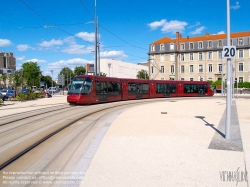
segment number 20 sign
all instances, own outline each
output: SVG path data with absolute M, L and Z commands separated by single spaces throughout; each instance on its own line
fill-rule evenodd
M 223 49 L 223 58 L 235 58 L 236 52 L 236 46 L 224 46 Z

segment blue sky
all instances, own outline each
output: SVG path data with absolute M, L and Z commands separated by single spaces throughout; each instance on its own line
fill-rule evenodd
M 27 0 L 9 0 L 2 3 L 0 14 L 0 51 L 5 52 L 13 52 L 17 63 L 17 69 L 21 69 L 21 64 L 28 61 L 33 61 L 38 63 L 44 75 L 51 75 L 51 70 L 53 70 L 53 77 L 55 80 L 59 72 L 64 67 L 68 67 L 72 69 L 76 66 L 83 65 L 87 63 L 94 63 L 94 30 L 95 0 L 45 0 L 41 1 Z M 181 32 L 183 37 L 205 35 L 206 31 L 211 34 L 226 33 L 226 0 L 212 0 L 208 1 L 192 0 L 178 0 L 172 1 L 160 0 L 156 1 L 144 0 L 96 0 L 96 11 L 98 16 L 101 51 L 101 58 L 108 58 L 120 60 L 133 63 L 146 62 L 148 57 L 149 44 L 163 37 L 175 38 L 175 32 Z M 231 32 L 235 32 L 250 31 L 249 13 L 250 1 L 246 0 L 234 1 L 230 0 L 231 24 Z

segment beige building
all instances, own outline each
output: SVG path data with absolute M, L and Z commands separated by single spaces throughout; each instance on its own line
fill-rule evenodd
M 13 53 L 0 52 L 0 74 L 6 74 L 14 72 L 16 69 L 16 60 L 13 54 Z
M 149 58 L 150 66 L 150 79 L 165 80 L 173 79 L 176 80 L 210 80 L 214 81 L 222 79 L 222 72 L 225 79 L 226 69 L 226 59 L 222 59 L 222 54 L 223 46 L 227 46 L 227 38 L 226 34 L 221 34 L 211 35 L 208 33 L 204 36 L 182 38 L 181 34 L 176 33 L 176 38 L 173 39 L 165 37 L 150 44 Z M 250 81 L 250 32 L 240 32 L 238 33 L 231 33 L 231 45 L 236 46 L 236 58 L 231 59 L 234 69 L 234 78 L 237 78 L 241 82 Z
M 119 61 L 120 60 L 104 59 L 100 59 L 100 72 L 104 73 L 108 76 L 107 77 L 127 78 L 136 78 L 138 72 L 142 70 L 149 74 L 148 69 L 148 65 L 143 63 L 135 64 L 127 62 Z M 87 72 L 94 72 L 94 64 L 87 64 L 86 67 Z

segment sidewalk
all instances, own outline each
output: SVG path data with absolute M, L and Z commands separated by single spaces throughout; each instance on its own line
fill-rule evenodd
M 223 137 L 225 130 L 225 119 L 226 99 L 223 97 L 216 97 L 212 100 L 208 99 L 190 100 L 175 100 L 174 98 L 168 101 L 160 103 L 149 104 L 138 106 L 124 112 L 113 121 L 101 143 L 88 169 L 82 182 L 81 186 L 96 187 L 160 187 L 172 186 L 185 187 L 212 187 L 223 186 L 227 187 L 232 186 L 249 186 L 246 181 L 247 180 L 246 171 L 250 172 L 250 123 L 249 112 L 250 98 L 240 98 L 233 101 L 235 106 L 233 107 L 232 116 L 236 119 L 232 122 L 231 139 L 227 141 Z M 230 148 L 232 144 L 235 148 Z
M 23 101 L 4 101 L 4 103 L 0 104 L 0 117 L 3 116 L 17 113 L 22 112 L 24 112 L 36 109 L 45 108 L 49 106 L 53 106 L 58 105 L 68 104 L 67 101 L 67 95 L 54 95 L 53 97 L 49 98 L 43 98 L 31 100 Z

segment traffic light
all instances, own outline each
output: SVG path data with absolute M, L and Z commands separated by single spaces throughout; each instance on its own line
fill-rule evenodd
M 235 78 L 234 85 L 237 86 L 237 78 Z

